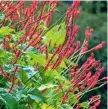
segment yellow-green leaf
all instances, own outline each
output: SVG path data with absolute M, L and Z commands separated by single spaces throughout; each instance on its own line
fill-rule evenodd
M 11 27 L 6 26 L 1 28 L 0 29 L 0 37 L 4 35 L 10 35 L 10 33 L 15 31 L 16 30 L 9 28 Z

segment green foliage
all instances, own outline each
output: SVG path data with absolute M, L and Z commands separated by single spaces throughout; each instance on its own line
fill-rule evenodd
M 23 83 L 27 81 L 28 80 L 28 76 L 26 71 L 25 70 L 21 69 L 19 73 L 18 72 L 19 77 L 22 82 Z
M 52 51 L 56 47 L 64 43 L 66 35 L 66 26 L 64 20 L 64 19 L 56 25 L 51 29 L 45 26 L 45 25 L 44 21 L 40 21 L 40 28 L 45 31 L 47 31 L 44 36 L 42 36 L 43 40 L 40 42 L 40 46 L 42 44 L 48 44 L 51 40 L 51 44 L 48 49 L 49 50 L 48 55 L 48 59 L 46 59 L 46 54 L 45 52 L 41 53 L 38 52 L 37 48 L 31 46 L 25 50 L 23 49 L 26 47 L 30 40 L 29 41 L 28 37 L 26 43 L 21 43 L 18 45 L 16 45 L 16 48 L 22 50 L 22 54 L 18 57 L 17 61 L 13 64 L 11 63 L 12 59 L 16 58 L 12 48 L 21 37 L 25 34 L 25 30 L 20 30 L 20 25 L 17 24 L 15 28 L 13 30 L 11 27 L 11 19 L 7 19 L 6 22 L 5 26 L 1 27 L 0 30 L 0 41 L 3 41 L 3 39 L 6 35 L 10 35 L 11 37 L 9 41 L 9 48 L 3 49 L 1 44 L 0 47 L 0 64 L 5 72 L 8 76 L 6 79 L 4 72 L 1 73 L 2 70 L 0 68 L 0 105 L 1 107 L 5 107 L 5 109 L 28 109 L 33 106 L 33 109 L 74 109 L 74 106 L 80 101 L 76 98 L 75 94 L 79 92 L 78 88 L 74 91 L 72 92 L 70 88 L 74 84 L 70 82 L 71 78 L 69 75 L 69 71 L 68 71 L 64 74 L 61 72 L 69 69 L 68 64 L 69 63 L 68 59 L 64 58 L 61 63 L 57 68 L 58 69 L 52 69 L 52 65 L 55 63 L 57 58 L 58 58 L 58 54 L 56 54 L 49 67 L 45 72 L 44 67 L 50 59 L 53 54 Z M 97 36 L 104 35 L 102 34 L 106 35 L 106 22 L 102 23 L 104 22 L 100 19 L 105 19 L 106 15 L 103 14 L 98 16 L 93 14 L 89 15 L 87 12 L 83 12 L 76 24 L 80 24 L 81 28 L 81 30 L 79 33 L 79 38 L 81 41 L 85 38 L 80 36 L 84 36 L 85 27 L 89 25 L 90 27 L 94 27 L 95 31 L 96 31 L 91 39 L 90 47 L 92 47 L 92 45 L 96 44 L 102 40 L 106 40 L 106 38 L 104 37 L 100 37 L 100 40 Z M 8 92 L 12 83 L 11 77 L 12 78 L 15 66 L 19 66 L 19 70 L 15 73 L 14 91 L 13 89 L 11 93 Z M 60 2 L 58 8 L 58 11 L 60 8 L 60 12 L 56 11 L 54 15 L 58 15 L 61 14 L 61 16 L 68 7 L 67 3 L 64 8 L 63 9 L 59 7 L 60 5 L 64 6 L 64 2 Z M 61 103 L 61 100 L 65 92 L 69 92 L 69 96 L 70 98 L 65 103 Z M 85 108 L 83 109 L 89 108 L 89 104 L 88 101 L 86 101 L 81 103 L 81 108 Z M 105 59 L 102 57 L 106 58 L 105 50 L 101 50 L 102 54 L 101 60 L 103 60 L 103 62 L 106 66 Z M 0 24 L 4 18 L 4 14 L 0 14 Z M 74 67 L 76 65 L 75 64 L 72 60 L 70 63 L 70 67 Z M 38 69 L 36 69 L 36 63 L 39 63 Z M 96 40 L 97 39 L 95 42 L 93 41 L 95 36 Z M 98 53 L 97 56 L 100 57 L 100 53 Z M 56 20 L 52 18 L 52 23 L 53 23 L 53 19 L 54 21 Z M 17 83 L 20 82 L 20 85 Z M 63 82 L 63 86 L 61 85 Z M 55 89 L 59 88 L 59 90 Z M 74 105 L 73 107 L 71 106 Z
M 6 26 L 1 28 L 0 29 L 0 37 L 3 37 L 5 35 L 9 35 L 13 32 L 15 32 L 15 30 L 10 28 L 11 27 Z
M 1 93 L 0 96 L 0 100 L 1 100 L 5 103 L 6 107 L 9 107 L 11 109 L 16 109 L 18 106 L 18 102 L 17 101 L 11 94 L 7 93 Z
M 9 62 L 12 58 L 12 53 L 4 50 L 2 49 L 0 49 L 0 62 L 1 64 L 5 64 Z
M 0 21 L 3 20 L 4 16 L 4 14 L 0 13 Z
M 30 65 L 34 65 L 36 62 L 40 63 L 40 65 L 44 66 L 46 62 L 45 55 L 40 54 L 38 55 L 32 52 L 28 52 L 24 53 L 27 54 L 27 58 L 28 56 L 27 61 Z
M 66 29 L 64 21 L 63 23 L 62 23 L 59 25 L 54 26 L 51 30 L 46 33 L 43 40 L 44 43 L 48 43 L 51 39 L 51 46 L 57 45 L 55 46 L 57 46 L 63 43 L 65 39 L 66 33 Z
M 35 89 L 32 89 L 28 91 L 28 97 L 29 95 L 30 99 L 35 100 L 38 101 L 36 100 L 40 101 L 45 102 L 45 98 L 43 97 L 41 93 L 38 89 L 34 88 Z
M 82 108 L 88 109 L 89 105 L 88 102 L 82 102 L 81 105 Z

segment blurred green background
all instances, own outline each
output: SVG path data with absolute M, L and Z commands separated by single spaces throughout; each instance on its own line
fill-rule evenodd
M 94 30 L 93 35 L 92 35 L 90 40 L 89 47 L 90 48 L 98 44 L 102 41 L 105 41 L 107 44 L 107 1 L 82 1 L 80 7 L 79 7 L 82 11 L 81 15 L 79 17 L 76 21 L 76 24 L 80 26 L 80 30 L 77 37 L 77 40 L 80 40 L 82 42 L 84 39 L 84 33 L 87 26 L 92 27 Z M 107 109 L 107 85 L 103 87 L 84 96 L 83 99 L 87 99 L 93 95 L 97 94 L 101 94 L 102 96 L 101 101 L 102 99 L 101 104 L 98 108 L 101 109 Z M 66 11 L 68 9 L 72 2 L 70 1 L 59 1 L 57 8 L 57 10 L 53 15 L 52 19 L 51 24 L 55 22 L 54 21 L 58 20 Z M 99 50 L 94 52 L 95 54 L 95 58 L 100 60 L 102 64 L 105 68 L 105 70 L 101 76 L 106 76 L 107 74 L 107 45 L 105 45 L 104 48 L 103 48 Z M 90 54 L 88 52 L 82 59 L 80 63 L 82 64 Z

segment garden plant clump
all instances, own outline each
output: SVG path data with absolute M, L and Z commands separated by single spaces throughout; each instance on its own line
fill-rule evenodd
M 106 85 L 107 81 L 107 77 L 100 78 L 100 75 L 104 72 L 104 68 L 101 63 L 100 60 L 96 60 L 93 52 L 103 48 L 105 42 L 103 41 L 93 47 L 89 49 L 89 40 L 93 32 L 93 28 L 87 27 L 84 34 L 85 35 L 84 40 L 82 44 L 81 44 L 80 40 L 76 41 L 76 37 L 78 33 L 79 29 L 81 29 L 80 25 L 75 25 L 75 22 L 83 10 L 79 10 L 80 1 L 73 1 L 72 5 L 68 8 L 65 14 L 64 14 L 57 20 L 51 25 L 50 22 L 51 22 L 52 14 L 56 11 L 57 3 L 60 1 L 31 1 L 29 5 L 27 5 L 27 1 L 13 1 L 0 1 L 0 109 L 97 109 L 101 101 L 101 95 L 97 94 L 88 99 L 85 99 L 85 101 L 82 101 L 83 96 L 88 93 L 92 93 L 93 90 L 100 88 L 105 85 Z M 81 66 L 79 65 L 81 58 L 85 55 L 91 52 L 91 54 Z

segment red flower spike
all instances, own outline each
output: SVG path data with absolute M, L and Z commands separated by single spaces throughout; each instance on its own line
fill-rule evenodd
M 56 69 L 60 64 L 62 61 L 64 57 L 62 54 L 61 56 L 59 56 L 54 64 L 53 63 L 52 69 Z
M 99 105 L 101 101 L 99 98 L 97 101 L 94 101 L 94 105 L 89 108 L 91 109 L 97 109 L 97 108 Z
M 20 80 L 19 82 L 18 80 L 17 85 L 20 86 L 21 84 Z
M 104 40 L 103 43 L 102 41 L 101 43 L 92 49 L 97 50 L 103 48 L 103 47 L 105 44 Z
M 79 94 L 78 92 L 75 97 L 78 101 L 81 95 L 80 91 Z
M 104 77 L 100 80 L 103 80 L 108 81 L 108 77 Z
M 45 22 L 46 26 L 48 26 L 50 22 L 52 16 L 49 12 L 49 15 L 45 18 Z
M 38 70 L 39 62 L 36 62 L 35 68 L 37 69 L 35 70 Z
M 90 88 L 92 88 L 97 84 L 98 80 L 95 76 L 94 79 L 93 77 L 91 81 L 93 82 L 89 85 L 87 86 Z
M 61 102 L 64 103 L 67 101 L 68 97 L 68 93 L 65 93 L 63 97 L 62 98 Z
M 46 45 L 45 48 L 46 60 L 48 59 L 48 45 Z
M 91 77 L 91 72 L 88 72 L 86 76 L 86 80 L 87 79 Z
M 91 106 L 90 109 L 96 109 L 96 107 L 95 106 Z
M 14 72 L 18 72 L 19 71 L 19 67 L 17 66 L 14 68 Z
M 84 45 L 82 49 L 81 50 L 82 53 L 88 50 L 88 41 L 86 39 L 84 42 Z
M 76 107 L 76 109 L 80 109 L 81 105 L 79 102 Z
M 78 8 L 80 4 L 80 0 L 75 1 L 77 0 L 73 0 L 73 2 L 71 6 L 73 8 Z
M 26 15 L 28 17 L 29 17 L 33 14 L 34 14 L 37 8 L 38 1 L 32 1 L 32 2 L 29 7 L 26 8 L 22 10 L 22 13 Z
M 73 43 L 73 41 L 74 41 L 77 34 L 80 28 L 77 24 L 75 27 L 74 25 L 73 29 L 72 27 L 70 31 L 67 30 L 67 34 L 69 37 L 67 42 L 66 45 Z
M 58 46 L 60 47 L 57 47 L 53 54 L 44 67 L 44 70 L 47 70 L 51 61 L 52 61 L 56 54 L 58 54 L 62 49 L 62 45 Z
M 74 22 L 80 13 L 82 11 L 78 10 L 78 9 L 80 2 L 81 1 L 73 1 L 73 2 L 70 8 L 67 10 L 66 15 L 66 19 L 67 31 L 69 27 L 70 28 L 74 28 L 73 27 Z
M 78 41 L 77 40 L 76 45 L 75 51 L 77 51 L 79 49 L 80 45 L 80 41 Z
M 101 98 L 101 95 L 96 95 L 94 96 L 93 96 L 89 99 L 91 102 L 97 100 Z
M 22 53 L 21 50 L 17 50 L 19 51 L 16 51 L 15 57 L 18 58 L 21 54 Z
M 98 107 L 101 102 L 101 100 L 97 100 L 99 101 L 94 102 L 94 106 L 97 107 Z
M 19 71 L 19 67 L 17 66 L 16 66 L 13 71 L 13 76 L 12 74 L 11 83 L 12 81 L 11 87 L 10 87 L 8 92 L 11 93 L 13 91 L 14 87 L 15 80 L 16 76 L 15 78 L 16 71 L 17 73 Z
M 0 65 L 0 72 L 3 76 L 4 77 L 8 79 L 9 79 L 9 77 L 6 71 L 4 71 L 1 64 Z
M 85 31 L 85 37 L 87 41 L 88 41 L 93 32 L 93 28 L 91 28 L 87 27 Z

